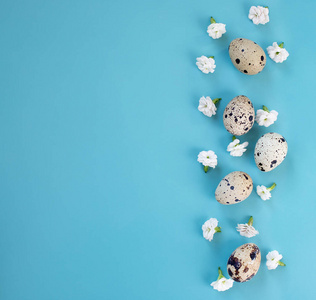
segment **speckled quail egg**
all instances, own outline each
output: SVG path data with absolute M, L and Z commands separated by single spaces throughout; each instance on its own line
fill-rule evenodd
M 224 111 L 223 118 L 224 125 L 227 131 L 234 135 L 240 136 L 248 132 L 252 127 L 254 123 L 255 113 L 253 105 L 248 97 L 241 95 L 234 98 L 229 102 Z
M 231 255 L 228 260 L 227 265 L 227 270 L 229 275 L 234 281 L 241 282 L 245 282 L 249 280 L 255 276 L 259 269 L 261 261 L 261 254 L 258 246 L 252 243 L 247 243 L 237 248 Z
M 266 63 L 266 56 L 264 51 L 259 45 L 252 41 L 247 39 L 241 38 L 237 38 L 230 43 L 229 48 L 229 53 L 231 60 L 236 68 L 241 72 L 248 75 L 253 75 L 257 74 L 262 71 Z
M 287 154 L 288 148 L 287 142 L 283 136 L 277 133 L 269 133 L 265 134 L 261 137 L 259 139 L 256 144 L 254 152 L 255 162 L 257 166 L 260 170 L 264 172 L 268 172 L 272 170 L 282 163 Z
M 227 205 L 236 204 L 246 199 L 251 193 L 253 189 L 253 182 L 251 178 L 247 173 L 239 171 L 235 171 L 225 176 L 221 181 L 217 187 L 215 193 L 215 197 L 218 202 L 222 204 Z

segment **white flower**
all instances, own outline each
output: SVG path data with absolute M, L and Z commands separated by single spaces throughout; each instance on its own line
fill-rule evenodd
M 265 24 L 269 22 L 269 10 L 267 7 L 257 6 L 252 6 L 250 9 L 248 17 L 252 20 L 254 24 L 258 25 L 259 24 Z
M 238 224 L 237 227 L 237 231 L 240 232 L 240 235 L 243 236 L 250 238 L 255 236 L 256 235 L 260 233 L 252 226 L 253 224 L 253 217 L 250 217 L 248 223 L 244 224 Z
M 211 283 L 211 286 L 216 290 L 221 291 L 225 291 L 229 289 L 233 286 L 234 281 L 232 279 L 228 279 L 224 277 L 222 272 L 220 268 L 218 268 L 219 275 L 217 280 Z
M 209 117 L 211 117 L 216 114 L 216 111 L 217 109 L 215 104 L 219 101 L 221 100 L 221 98 L 217 98 L 213 100 L 209 97 L 210 96 L 205 97 L 204 96 L 200 98 L 199 103 L 198 110 L 202 112 L 205 115 Z
M 208 151 L 201 151 L 198 155 L 198 162 L 202 163 L 204 167 L 206 173 L 209 167 L 214 168 L 216 167 L 217 163 L 217 156 L 214 151 L 210 150 Z
M 273 46 L 268 46 L 267 50 L 270 58 L 277 63 L 281 63 L 287 59 L 289 55 L 288 51 L 284 48 L 283 47 L 284 43 L 281 43 L 279 46 L 276 41 L 275 43 L 274 41 Z
M 258 195 L 262 198 L 261 199 L 265 201 L 270 199 L 272 197 L 271 192 L 276 186 L 276 185 L 274 182 L 272 186 L 268 188 L 263 185 L 258 185 L 256 190 Z
M 223 34 L 226 33 L 226 25 L 222 23 L 216 23 L 214 19 L 215 18 L 211 18 L 211 23 L 208 27 L 207 32 L 211 38 L 212 37 L 213 39 L 217 39 L 221 37 L 222 37 Z
M 285 264 L 284 263 L 280 261 L 283 257 L 278 251 L 274 250 L 270 252 L 266 255 L 266 256 L 267 261 L 266 262 L 267 268 L 270 270 L 276 269 L 279 265 L 281 266 L 285 266 Z
M 240 140 L 233 137 L 233 141 L 227 146 L 227 151 L 231 154 L 229 155 L 238 157 L 243 155 L 243 153 L 247 150 L 246 147 L 248 146 L 248 142 L 245 142 L 241 144 L 239 144 L 240 142 Z
M 258 185 L 257 188 L 257 193 L 261 198 L 263 200 L 267 200 L 271 198 L 271 194 L 269 190 L 264 186 L 262 185 Z
M 201 71 L 206 74 L 211 73 L 209 72 L 213 73 L 214 72 L 216 67 L 214 58 L 210 57 L 209 58 L 203 55 L 203 56 L 197 58 L 196 60 L 197 60 L 196 64 Z
M 203 237 L 209 241 L 212 241 L 213 237 L 216 232 L 220 232 L 220 227 L 216 226 L 218 225 L 218 220 L 215 218 L 211 218 L 203 224 L 202 228 L 203 232 Z
M 263 126 L 267 127 L 271 125 L 277 120 L 278 112 L 274 110 L 269 111 L 267 108 L 268 107 L 263 106 L 263 109 L 261 109 L 257 110 L 256 117 L 256 122 L 260 125 L 258 126 Z
M 250 225 L 246 224 L 238 224 L 237 229 L 238 232 L 240 232 L 240 235 L 243 236 L 250 238 L 255 236 L 256 235 L 260 233 L 252 226 Z
M 218 280 L 211 283 L 211 286 L 216 290 L 221 291 L 225 291 L 229 289 L 233 286 L 234 280 L 225 278 L 226 277 L 222 277 L 222 278 Z

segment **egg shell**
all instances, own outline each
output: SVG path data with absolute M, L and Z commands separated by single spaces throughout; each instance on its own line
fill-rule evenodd
M 268 172 L 274 169 L 282 163 L 287 154 L 288 149 L 288 145 L 284 137 L 278 133 L 274 133 L 270 132 L 270 133 L 265 134 L 261 137 L 259 139 L 256 144 L 254 152 L 255 162 L 257 166 L 260 170 L 264 172 Z
M 252 128 L 254 123 L 255 113 L 253 105 L 248 97 L 241 95 L 232 99 L 227 105 L 224 111 L 223 118 L 224 125 L 227 131 L 232 134 L 238 136 L 242 135 L 248 132 Z
M 227 265 L 227 270 L 229 275 L 234 281 L 241 282 L 245 282 L 251 279 L 255 276 L 259 269 L 261 261 L 261 254 L 258 246 L 252 243 L 247 243 L 237 248 L 231 255 L 228 260 Z
M 257 74 L 262 71 L 265 66 L 266 62 L 266 56 L 264 51 L 259 45 L 252 41 L 244 38 L 237 38 L 230 43 L 229 48 L 229 55 L 234 66 L 241 72 L 248 75 L 253 75 Z
M 221 181 L 217 187 L 215 193 L 215 197 L 218 202 L 225 205 L 237 204 L 246 199 L 251 193 L 253 189 L 253 182 L 251 178 L 247 173 L 239 171 L 235 171 L 225 176 Z

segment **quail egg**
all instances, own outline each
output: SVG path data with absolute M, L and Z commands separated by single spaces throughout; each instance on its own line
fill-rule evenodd
M 288 148 L 287 142 L 283 136 L 277 133 L 269 133 L 265 134 L 261 137 L 259 139 L 256 144 L 254 154 L 256 164 L 259 169 L 264 172 L 268 172 L 274 169 L 282 163 L 287 154 Z
M 246 199 L 251 193 L 253 189 L 253 182 L 251 178 L 247 173 L 239 171 L 235 171 L 225 176 L 221 181 L 217 187 L 215 193 L 215 197 L 218 202 L 222 204 L 227 205 L 236 204 Z
M 227 270 L 229 275 L 234 281 L 241 282 L 245 282 L 249 280 L 255 276 L 259 269 L 261 261 L 261 254 L 258 246 L 252 243 L 247 243 L 237 248 L 230 256 L 227 263 Z
M 227 105 L 224 111 L 223 118 L 224 125 L 227 131 L 234 135 L 240 136 L 248 132 L 252 127 L 254 123 L 255 113 L 253 105 L 248 97 L 241 95 L 232 99 Z
M 237 38 L 230 43 L 229 48 L 229 54 L 232 62 L 237 69 L 241 72 L 248 75 L 253 75 L 257 74 L 262 71 L 266 63 L 266 56 L 264 50 L 256 43 L 250 40 L 243 38 Z

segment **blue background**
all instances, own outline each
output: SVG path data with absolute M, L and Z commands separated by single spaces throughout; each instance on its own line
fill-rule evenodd
M 246 0 L 201 1 L 177 0 L 143 1 L 60 0 L 42 1 L 3 0 L 0 4 L 0 90 L 0 242 L 0 299 L 10 300 L 127 299 L 242 299 L 255 293 L 257 299 L 295 299 L 314 296 L 315 262 L 315 109 L 315 1 L 295 1 L 267 0 L 263 3 Z M 223 127 L 222 114 L 227 103 L 238 94 L 246 94 L 258 110 L 263 104 L 279 112 L 278 121 L 269 128 L 256 126 L 240 140 L 250 142 L 248 150 L 243 157 L 233 158 L 225 150 L 232 137 Z M 238 72 L 230 62 L 227 49 L 230 41 L 238 37 L 251 38 L 265 49 L 275 41 L 284 43 L 291 56 L 281 65 L 269 60 L 263 72 L 255 76 L 248 76 Z M 248 241 L 257 243 L 263 254 L 261 269 L 252 280 L 223 293 L 214 290 L 208 285 L 217 278 L 217 267 L 221 265 L 227 277 L 226 261 L 235 248 Z M 222 177 L 237 169 L 251 174 L 255 185 L 278 183 L 271 201 L 262 201 L 254 192 L 245 202 L 231 206 L 222 206 L 214 199 L 214 191 Z M 288 142 L 289 152 L 283 164 L 270 173 L 262 173 L 254 166 L 253 151 L 256 140 L 270 130 L 284 135 Z M 271 22 L 257 27 L 247 18 L 250 5 L 269 5 Z M 203 96 L 223 97 L 215 117 L 208 118 L 197 110 L 199 98 Z M 199 151 L 211 149 L 218 154 L 218 167 L 206 174 L 196 160 Z M 201 225 L 211 217 L 216 217 L 223 231 L 210 243 L 202 237 Z M 250 215 L 254 215 L 254 224 L 261 234 L 250 240 L 240 236 L 235 229 L 236 223 L 245 223 Z M 220 40 L 212 40 L 206 32 L 210 16 L 227 25 L 227 32 Z M 265 255 L 274 248 L 283 254 L 286 267 L 268 271 L 265 265 Z M 215 56 L 217 67 L 214 74 L 202 74 L 195 65 L 196 56 Z

